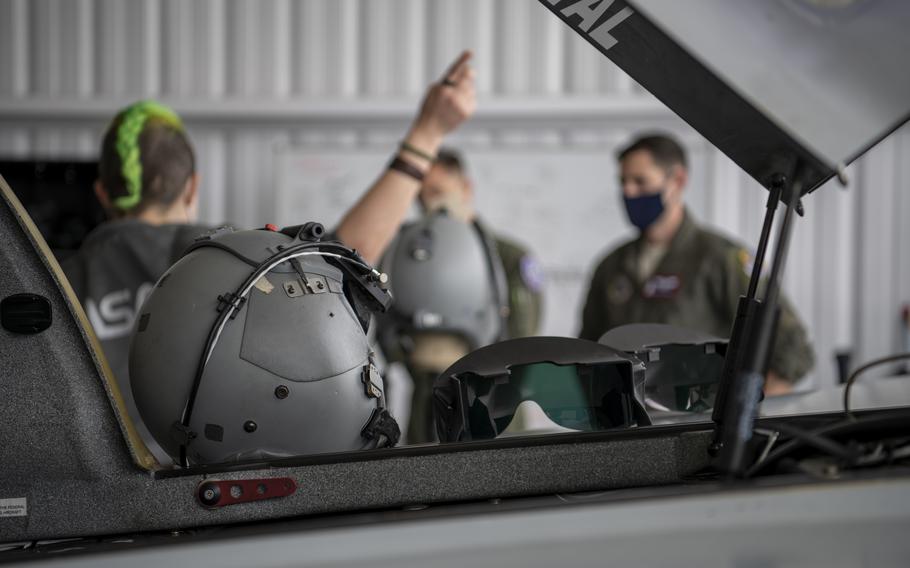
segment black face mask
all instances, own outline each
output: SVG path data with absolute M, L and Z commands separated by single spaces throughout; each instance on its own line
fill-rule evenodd
M 664 210 L 663 197 L 664 190 L 663 188 L 657 193 L 631 198 L 623 196 L 623 199 L 630 222 L 640 230 L 643 231 L 653 224 L 662 214 Z

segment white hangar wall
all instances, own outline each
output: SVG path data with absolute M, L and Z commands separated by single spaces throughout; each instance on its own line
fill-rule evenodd
M 228 220 L 246 226 L 314 219 L 334 224 L 344 207 L 374 177 L 403 132 L 424 88 L 464 46 L 475 49 L 480 98 L 478 114 L 451 142 L 465 150 L 477 185 L 479 208 L 490 223 L 535 249 L 549 276 L 544 333 L 562 335 L 575 333 L 587 277 L 595 261 L 611 246 L 631 235 L 619 207 L 613 151 L 639 129 L 665 129 L 681 135 L 692 156 L 692 181 L 687 202 L 695 215 L 749 245 L 756 243 L 766 194 L 732 163 L 532 0 L 0 0 L 0 157 L 95 157 L 100 134 L 115 108 L 140 97 L 160 97 L 183 113 L 197 147 L 203 179 L 202 216 L 212 223 Z M 904 127 L 851 167 L 849 190 L 827 186 L 806 200 L 807 216 L 797 224 L 784 286 L 808 325 L 819 355 L 815 383 L 834 382 L 833 351 L 852 346 L 856 362 L 901 348 L 900 306 L 910 302 L 910 129 Z

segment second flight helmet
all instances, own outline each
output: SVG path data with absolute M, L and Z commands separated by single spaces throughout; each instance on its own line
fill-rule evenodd
M 389 312 L 383 319 L 384 327 L 399 336 L 420 332 L 435 332 L 453 334 L 463 338 L 472 350 L 504 338 L 507 308 L 504 275 L 501 262 L 493 246 L 475 224 L 459 221 L 442 210 L 427 215 L 418 221 L 403 227 L 382 261 L 383 272 L 388 273 L 394 301 Z

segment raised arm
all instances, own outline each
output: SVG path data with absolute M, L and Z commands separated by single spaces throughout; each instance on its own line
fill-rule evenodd
M 471 52 L 464 51 L 438 82 L 430 85 L 423 99 L 420 109 L 403 141 L 418 152 L 400 150 L 396 155 L 416 170 L 410 174 L 396 169 L 385 169 L 377 180 L 343 218 L 337 230 L 338 237 L 349 246 L 358 250 L 365 260 L 371 263 L 377 262 L 399 228 L 421 186 L 419 178 L 429 170 L 432 161 L 419 155 L 435 156 L 444 136 L 456 128 L 472 114 L 476 106 L 474 83 L 474 72 L 470 65 Z

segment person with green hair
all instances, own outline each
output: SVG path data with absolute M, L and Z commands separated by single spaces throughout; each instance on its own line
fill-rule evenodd
M 95 192 L 110 219 L 90 233 L 77 253 L 62 262 L 63 269 L 85 309 L 123 393 L 133 419 L 138 419 L 129 386 L 128 361 L 130 335 L 138 309 L 157 280 L 197 236 L 213 228 L 196 224 L 200 182 L 192 143 L 179 116 L 169 107 L 154 101 L 140 101 L 119 111 L 104 133 Z M 445 136 L 472 115 L 476 104 L 471 53 L 465 50 L 440 80 L 430 85 L 407 134 L 389 164 L 335 228 L 334 237 L 357 250 L 367 262 L 375 263 L 393 238 L 411 206 Z

